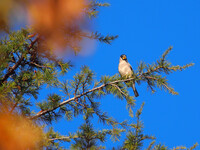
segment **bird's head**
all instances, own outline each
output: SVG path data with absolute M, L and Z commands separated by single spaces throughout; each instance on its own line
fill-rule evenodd
M 125 54 L 122 54 L 120 57 L 120 59 L 127 61 L 127 58 Z

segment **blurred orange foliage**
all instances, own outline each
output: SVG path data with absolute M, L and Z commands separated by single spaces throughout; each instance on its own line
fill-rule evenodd
M 7 26 L 9 23 L 8 16 L 9 18 L 9 13 L 11 10 L 13 3 L 14 5 L 13 0 L 1 0 L 0 3 L 0 30 L 6 30 L 7 32 Z
M 0 0 L 0 30 L 4 31 L 9 32 L 9 28 L 15 26 L 16 17 L 24 23 L 29 25 L 32 27 L 34 36 L 29 38 L 35 38 L 35 35 L 39 35 L 40 39 L 38 51 L 51 50 L 54 52 L 62 54 L 68 50 L 72 50 L 76 53 L 80 51 L 83 46 L 84 49 L 84 45 L 91 45 L 95 45 L 92 40 L 85 42 L 84 38 L 84 34 L 89 32 L 90 28 L 86 18 L 87 18 L 87 10 L 89 6 L 89 0 Z M 93 51 L 93 46 L 92 46 L 91 51 Z M 87 53 L 86 51 L 82 53 Z
M 49 46 L 55 48 L 55 47 L 62 48 L 68 46 L 72 48 L 77 44 L 80 35 L 78 35 L 81 29 L 81 25 L 85 22 L 83 12 L 87 5 L 86 4 L 86 0 L 32 0 L 28 5 L 28 19 L 33 26 L 35 30 L 40 36 L 44 38 Z
M 42 139 L 42 130 L 31 122 L 32 121 L 27 120 L 21 116 L 14 115 L 2 113 L 0 115 L 0 149 L 3 150 L 17 150 L 30 149 L 34 149 Z

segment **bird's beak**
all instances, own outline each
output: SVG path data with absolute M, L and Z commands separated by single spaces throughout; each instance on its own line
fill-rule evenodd
M 126 56 L 124 55 L 122 59 L 125 60 L 126 60 Z

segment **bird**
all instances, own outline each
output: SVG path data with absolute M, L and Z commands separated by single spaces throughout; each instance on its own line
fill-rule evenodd
M 133 74 L 133 70 L 131 66 L 128 62 L 127 57 L 125 54 L 122 54 L 120 57 L 119 61 L 118 70 L 121 76 L 124 77 L 128 77 L 130 78 Z M 132 83 L 132 87 L 135 97 L 138 97 L 139 95 L 137 90 L 135 86 L 135 81 L 131 81 L 134 83 Z

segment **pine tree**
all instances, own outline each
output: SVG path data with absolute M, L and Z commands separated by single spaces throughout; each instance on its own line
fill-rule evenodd
M 96 80 L 95 72 L 88 67 L 83 65 L 77 73 L 69 80 L 63 81 L 62 76 L 66 75 L 73 67 L 72 63 L 64 60 L 56 56 L 48 45 L 45 35 L 38 33 L 32 27 L 22 28 L 17 31 L 13 31 L 9 30 L 9 26 L 4 22 L 2 30 L 7 32 L 6 35 L 1 37 L 0 48 L 0 109 L 0 131 L 7 131 L 7 127 L 13 129 L 12 134 L 5 132 L 5 134 L 12 135 L 6 144 L 3 137 L 5 135 L 0 135 L 0 149 L 12 149 L 12 143 L 15 148 L 38 149 L 67 149 L 60 143 L 65 142 L 71 143 L 69 149 L 86 149 L 90 150 L 97 149 L 106 149 L 105 142 L 110 136 L 115 142 L 119 141 L 122 133 L 126 133 L 126 139 L 121 147 L 112 149 L 135 150 L 144 149 L 143 144 L 145 140 L 151 140 L 150 145 L 145 149 L 150 150 L 169 150 L 167 146 L 160 144 L 156 144 L 155 137 L 143 134 L 144 127 L 141 118 L 142 111 L 144 103 L 136 113 L 136 119 L 131 123 L 127 121 L 119 122 L 101 110 L 99 99 L 102 99 L 105 95 L 111 94 L 119 99 L 126 101 L 128 110 L 131 118 L 133 118 L 133 110 L 136 103 L 136 98 L 129 93 L 129 85 L 133 80 L 139 84 L 147 83 L 149 89 L 153 92 L 158 88 L 174 95 L 179 94 L 168 84 L 167 75 L 172 73 L 186 69 L 194 64 L 187 64 L 183 66 L 173 65 L 166 59 L 173 47 L 169 47 L 158 60 L 151 64 L 146 64 L 145 62 L 141 62 L 131 78 L 121 78 L 118 73 L 112 76 L 108 76 L 102 75 L 100 80 Z M 61 118 L 65 117 L 67 121 L 71 120 L 79 116 L 83 116 L 84 123 L 77 130 L 77 132 L 66 135 L 62 135 L 55 131 L 53 127 L 49 127 L 48 131 L 46 126 L 50 126 Z M 109 44 L 119 36 L 108 35 L 104 36 L 98 32 L 87 33 L 81 30 L 70 30 L 70 32 L 63 29 L 67 34 L 72 35 L 79 41 L 83 38 L 93 39 L 103 43 Z M 87 8 L 85 5 L 84 13 L 91 19 L 97 16 L 99 7 L 105 7 L 110 5 L 107 3 L 102 3 L 95 1 L 89 1 Z M 18 136 L 18 130 L 24 133 L 21 138 L 24 142 L 28 135 L 35 138 L 33 143 L 29 141 L 23 146 L 16 142 L 13 143 L 12 137 Z M 45 87 L 51 87 L 61 91 L 60 93 L 49 93 L 48 97 L 43 101 L 37 98 Z M 105 129 L 99 130 L 95 129 L 92 121 L 95 115 L 98 117 L 99 121 L 105 125 Z M 64 43 L 77 55 L 82 48 L 69 42 Z M 187 149 L 185 146 L 179 146 L 171 149 Z M 188 149 L 193 150 L 198 145 L 196 144 Z M 17 130 L 12 126 L 20 127 Z M 37 113 L 35 107 L 40 109 Z M 112 128 L 106 129 L 107 125 Z

